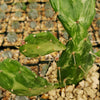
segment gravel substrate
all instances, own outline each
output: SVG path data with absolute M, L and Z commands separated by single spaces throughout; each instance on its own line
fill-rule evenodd
M 99 67 L 98 67 L 94 64 L 92 68 L 90 70 L 88 74 L 86 79 L 81 81 L 76 87 L 75 87 L 74 83 L 73 85 L 66 86 L 65 88 L 52 90 L 50 91 L 46 94 L 42 95 L 42 98 L 52 100 L 100 100 L 99 85 L 99 72 L 98 74 Z M 57 73 L 55 73 L 51 75 L 51 77 L 49 76 L 50 77 L 49 79 L 50 81 L 52 77 L 54 79 L 51 80 L 56 80 L 55 75 Z M 51 72 L 53 73 L 54 65 L 51 69 L 50 67 Z

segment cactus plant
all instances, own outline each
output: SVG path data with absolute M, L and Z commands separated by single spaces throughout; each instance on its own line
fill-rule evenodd
M 20 3 L 16 3 L 16 8 L 19 9 L 26 10 L 27 7 L 25 3 L 24 3 L 18 2 Z
M 51 17 L 49 18 L 53 17 L 54 13 L 51 9 L 49 9 L 45 11 L 45 15 L 47 18 Z
M 4 12 L 1 12 L 0 10 L 0 19 L 4 19 L 6 17 Z
M 92 22 L 93 19 L 95 15 L 95 0 L 72 0 L 74 1 L 68 0 L 50 0 L 51 4 L 55 11 L 56 12 L 58 13 L 58 17 L 61 22 L 63 25 L 65 29 L 68 33 L 70 38 L 67 44 L 66 45 L 67 48 L 63 52 L 57 64 L 58 68 L 59 67 L 61 75 L 58 74 L 59 77 L 58 78 L 60 82 L 64 85 L 63 82 L 65 82 L 67 84 L 78 84 L 78 82 L 82 80 L 87 74 L 90 68 L 92 67 L 94 59 L 93 60 L 93 55 L 89 52 L 92 52 L 92 46 L 90 42 L 88 37 L 88 33 L 87 30 Z
M 58 41 L 50 32 L 41 32 L 43 33 L 34 34 L 30 34 L 27 38 L 26 36 L 25 42 L 26 42 L 24 46 L 23 44 L 20 48 L 20 52 L 26 56 L 27 57 L 33 57 L 42 56 L 50 53 L 56 51 L 64 50 L 65 48 L 65 46 Z M 49 48 L 48 46 L 49 44 Z
M 97 27 L 99 27 L 100 29 L 100 19 L 99 20 L 98 19 L 96 23 Z
M 18 9 L 22 9 L 23 6 L 22 3 L 16 3 L 16 8 Z
M 20 23 L 16 21 L 12 22 L 12 28 L 14 29 L 18 29 L 20 27 Z
M 3 57 L 6 58 L 4 57 L 8 58 L 12 58 L 13 55 L 11 51 L 7 50 L 8 51 L 4 51 L 2 55 L 2 57 Z
M 12 0 L 4 0 L 4 2 L 10 2 Z
M 32 21 L 30 24 L 31 29 L 32 28 L 35 28 L 37 25 L 35 21 Z
M 7 8 L 7 4 L 5 3 L 1 5 L 0 6 L 1 10 L 5 11 Z
M 54 25 L 54 23 L 50 20 L 51 21 L 46 21 L 45 26 L 48 28 L 52 28 Z
M 41 71 L 40 72 L 40 76 L 44 77 L 45 76 L 50 64 L 50 61 L 49 64 L 47 64 L 43 65 Z
M 100 18 L 100 14 L 96 13 L 95 18 Z
M 0 62 L 0 86 L 16 94 L 21 96 L 23 95 L 30 96 L 39 95 L 44 93 L 50 90 L 55 88 L 60 87 L 71 84 L 78 84 L 78 82 L 82 80 L 87 74 L 90 68 L 92 67 L 95 55 L 100 56 L 100 51 L 93 54 L 92 51 L 92 46 L 88 36 L 88 32 L 87 31 L 93 19 L 95 14 L 95 9 L 94 11 L 95 5 L 95 0 L 50 0 L 51 4 L 55 11 L 56 12 L 58 13 L 58 17 L 59 19 L 62 23 L 69 36 L 69 40 L 67 44 L 66 43 L 66 47 L 57 40 L 52 34 L 48 32 L 44 32 L 37 34 L 30 34 L 25 40 L 25 44 L 20 47 L 20 52 L 24 54 L 25 56 L 30 57 L 35 57 L 45 55 L 52 52 L 57 51 L 64 50 L 58 62 L 57 61 L 58 71 L 58 79 L 59 83 L 57 84 L 52 84 L 48 82 L 45 79 L 38 76 L 34 73 L 32 72 L 24 66 L 20 65 L 17 61 L 9 59 L 7 59 L 2 62 Z
M 50 3 L 51 2 L 46 2 L 45 7 L 45 9 L 51 9 L 52 7 Z
M 12 43 L 15 42 L 16 42 L 17 38 L 17 36 L 15 32 L 11 32 L 7 34 L 7 41 Z
M 99 38 L 100 36 L 100 28 L 98 32 Z
M 2 24 L 0 22 L 0 31 L 2 28 Z
M 29 17 L 32 18 L 36 19 L 39 15 L 38 16 L 38 11 L 34 9 L 33 9 L 29 11 L 28 14 Z
M 67 40 L 68 40 L 68 34 L 65 30 L 63 33 L 63 37 Z
M 36 9 L 38 6 L 37 2 L 33 2 L 29 4 L 29 8 L 32 9 Z
M 17 96 L 16 95 L 15 100 L 29 100 L 29 98 L 25 96 Z
M 45 93 L 50 90 L 58 87 L 58 85 L 57 84 L 53 85 L 52 84 L 47 82 L 47 80 L 38 76 L 33 72 L 32 72 L 24 66 L 21 65 L 18 61 L 9 59 L 7 59 L 2 62 L 0 62 L 0 86 L 1 86 L 6 89 L 10 91 L 10 92 L 20 96 L 24 95 L 25 96 L 33 96 Z
M 15 13 L 16 18 L 17 17 L 21 17 L 22 16 L 22 12 L 18 11 L 16 12 Z

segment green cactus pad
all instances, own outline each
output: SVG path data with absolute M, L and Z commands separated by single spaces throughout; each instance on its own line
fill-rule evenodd
M 23 66 L 18 62 L 15 60 L 7 59 L 2 62 L 0 62 L 0 86 L 7 90 L 8 90 L 13 93 L 20 96 L 33 96 L 42 94 L 54 88 L 57 88 L 58 87 L 57 83 L 54 87 L 51 83 L 46 82 L 48 81 L 46 80 L 45 79 L 38 76 L 33 72 L 32 72 L 24 66 Z
M 62 23 L 67 32 L 72 36 L 74 35 L 74 32 L 78 31 L 81 27 L 81 26 L 86 30 L 88 29 L 92 22 L 95 15 L 95 0 L 50 0 L 51 4 L 55 11 L 56 12 L 58 12 L 58 17 L 59 19 Z
M 85 78 L 88 72 L 92 66 L 93 64 L 93 54 L 92 56 L 89 52 L 92 50 L 92 47 L 90 43 L 88 41 L 86 42 L 83 41 L 82 44 L 81 44 L 79 49 L 74 47 L 74 45 L 72 41 L 69 41 L 67 45 L 67 49 L 63 52 L 58 62 L 57 61 L 57 66 L 61 68 L 60 70 L 61 72 L 61 81 L 63 82 L 64 79 L 66 79 L 66 83 L 67 85 L 71 84 L 75 84 L 77 85 L 79 81 L 80 81 Z M 73 51 L 75 51 L 75 54 L 73 54 Z M 60 78 L 59 74 L 58 72 L 58 75 Z
M 58 13 L 58 17 L 61 22 L 63 25 L 66 31 L 68 32 L 69 36 L 69 41 L 66 45 L 67 48 L 66 49 L 62 54 L 57 64 L 58 67 L 60 67 L 60 71 L 61 75 L 58 72 L 59 77 L 58 78 L 63 84 L 64 79 L 66 79 L 66 84 L 78 84 L 78 82 L 82 80 L 87 74 L 89 70 L 92 66 L 93 64 L 93 57 L 90 53 L 91 50 L 92 52 L 92 46 L 89 40 L 88 33 L 87 31 L 92 22 L 95 15 L 95 0 L 50 0 L 51 4 L 55 11 L 56 12 Z M 61 80 L 60 78 L 61 77 Z
M 20 48 L 20 52 L 26 56 L 29 57 L 34 57 L 41 56 L 57 51 L 64 50 L 67 48 L 65 46 L 58 41 L 59 40 L 55 38 L 51 33 L 47 32 L 41 32 L 43 33 L 34 34 L 30 34 L 27 38 L 26 36 L 25 43 L 26 41 L 25 45 L 21 46 Z

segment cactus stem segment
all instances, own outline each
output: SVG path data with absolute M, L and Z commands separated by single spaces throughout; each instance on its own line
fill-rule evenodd
M 61 85 L 62 83 L 64 87 L 63 81 L 66 77 L 67 80 L 66 85 L 74 84 L 76 85 L 83 79 L 84 79 L 90 69 L 91 68 L 94 61 L 94 57 L 90 54 L 89 55 L 89 51 L 92 51 L 92 45 L 90 41 L 92 40 L 92 35 L 91 31 L 89 35 L 88 30 L 88 29 L 92 22 L 95 15 L 95 0 L 49 0 L 52 6 L 55 11 L 55 12 L 59 12 L 59 14 L 58 18 L 61 22 L 63 26 L 68 33 L 69 38 L 66 44 L 66 50 L 63 51 L 60 57 L 58 63 L 57 61 L 57 66 L 60 66 L 61 70 L 60 69 L 61 77 Z M 98 50 L 98 52 L 94 53 L 98 56 L 100 55 Z M 60 79 L 59 70 L 58 72 L 58 80 Z M 95 23 L 99 25 L 96 26 L 99 26 L 100 25 L 97 23 Z M 73 51 L 75 51 L 75 55 L 74 53 Z M 70 10 L 70 11 L 68 10 L 69 8 Z
M 81 65 L 78 67 L 86 74 L 85 70 L 81 67 Z
M 61 73 L 60 69 L 62 68 L 58 67 L 59 75 L 59 80 L 61 84 Z

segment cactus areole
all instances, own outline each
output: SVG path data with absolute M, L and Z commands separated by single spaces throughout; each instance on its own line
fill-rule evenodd
M 95 15 L 95 0 L 50 0 L 51 4 L 55 11 L 56 12 L 58 13 L 58 17 L 61 22 L 63 25 L 66 31 L 68 32 L 69 36 L 69 40 L 66 46 L 67 49 L 63 51 L 63 52 L 57 64 L 58 67 L 60 67 L 60 71 L 61 75 L 57 78 L 62 81 L 60 82 L 63 83 L 65 79 L 66 80 L 65 83 L 69 85 L 70 84 L 78 84 L 78 82 L 82 80 L 86 75 L 90 68 L 92 67 L 93 63 L 93 57 L 90 53 L 90 50 L 92 53 L 92 46 L 90 42 L 88 37 L 88 33 L 87 31 L 92 22 Z

